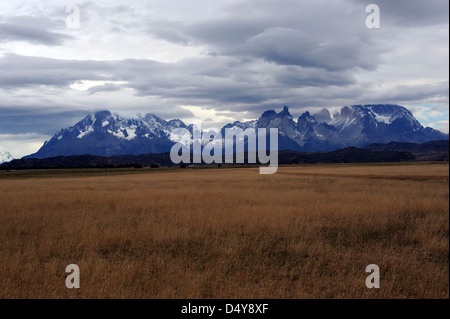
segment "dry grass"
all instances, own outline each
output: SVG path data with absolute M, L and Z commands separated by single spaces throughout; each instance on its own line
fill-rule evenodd
M 257 168 L 200 170 L 178 170 L 110 176 L 4 179 L 0 180 L 0 298 L 449 298 L 449 165 L 375 166 L 339 165 L 280 168 L 278 174 L 260 176 Z M 81 289 L 68 290 L 65 286 L 65 266 L 72 263 L 78 264 L 81 270 Z M 365 267 L 373 262 L 381 268 L 381 289 L 368 290 L 365 286 Z

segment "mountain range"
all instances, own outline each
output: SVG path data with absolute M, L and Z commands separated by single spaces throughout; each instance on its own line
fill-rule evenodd
M 344 106 L 339 112 L 332 114 L 325 108 L 313 114 L 305 112 L 295 121 L 286 105 L 280 113 L 270 110 L 263 113 L 259 119 L 246 122 L 237 121 L 223 126 L 222 131 L 226 128 L 279 128 L 279 150 L 288 150 L 302 152 L 327 152 L 348 147 L 363 147 L 370 144 L 379 143 L 401 142 L 406 143 L 424 143 L 437 140 L 448 140 L 449 135 L 428 127 L 424 127 L 418 122 L 410 111 L 400 105 L 366 105 Z M 46 158 L 60 156 L 82 155 L 87 154 L 101 156 L 133 155 L 169 152 L 174 142 L 171 138 L 171 131 L 177 128 L 184 128 L 192 132 L 192 125 L 187 125 L 182 121 L 177 119 L 168 121 L 152 114 L 131 118 L 107 111 L 99 111 L 88 115 L 72 127 L 63 129 L 56 133 L 50 141 L 45 142 L 38 152 L 24 158 Z

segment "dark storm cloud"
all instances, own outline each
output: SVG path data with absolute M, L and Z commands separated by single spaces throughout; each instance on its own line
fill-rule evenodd
M 349 2 L 324 1 L 319 2 L 286 0 L 282 2 L 262 0 L 257 2 L 247 1 L 229 6 L 222 14 L 220 18 L 212 18 L 194 22 L 189 24 L 173 22 L 161 22 L 159 28 L 153 24 L 149 24 L 148 29 L 151 34 L 171 42 L 193 43 L 206 46 L 206 50 L 213 56 L 228 56 L 240 59 L 260 59 L 280 65 L 295 65 L 308 68 L 319 68 L 329 72 L 339 71 L 348 72 L 356 69 L 375 70 L 382 62 L 380 55 L 390 49 L 366 32 L 365 21 L 366 15 L 364 7 L 355 10 L 355 5 L 349 6 Z
M 108 81 L 127 81 L 126 85 L 107 84 L 91 87 L 87 93 L 94 95 L 101 92 L 116 92 L 126 87 L 134 89 L 137 96 L 155 96 L 176 101 L 214 105 L 227 104 L 229 109 L 235 109 L 233 105 L 264 104 L 276 99 L 290 100 L 304 88 L 327 88 L 332 86 L 342 89 L 356 84 L 355 72 L 359 70 L 373 71 L 383 64 L 382 55 L 390 49 L 383 40 L 368 33 L 364 23 L 366 15 L 363 2 L 356 4 L 351 1 L 333 1 L 313 2 L 287 0 L 282 2 L 263 0 L 258 2 L 245 1 L 227 6 L 218 18 L 195 19 L 190 22 L 168 21 L 149 21 L 145 26 L 140 19 L 130 30 L 141 29 L 154 36 L 176 43 L 206 45 L 205 50 L 210 54 L 174 63 L 161 63 L 149 60 L 77 61 L 7 55 L 0 59 L 0 85 L 5 88 L 13 88 L 45 85 L 63 88 L 81 80 Z M 120 21 L 120 15 L 138 16 L 134 9 L 121 6 L 103 7 L 90 2 L 81 3 L 83 22 L 89 26 L 99 18 L 109 25 L 115 25 L 118 30 L 127 27 L 127 20 Z M 382 14 L 397 15 L 401 13 L 400 7 L 381 0 Z M 425 19 L 420 19 L 420 12 L 409 5 L 405 8 L 409 15 L 417 18 L 420 23 L 426 23 Z M 63 20 L 62 10 L 58 10 L 58 21 Z M 429 9 L 425 15 L 429 14 L 437 9 Z M 47 21 L 48 28 L 56 26 Z M 320 93 L 322 97 L 328 94 Z
M 440 103 L 449 103 L 448 97 L 449 81 L 443 81 L 441 82 L 412 85 L 400 85 L 384 91 L 383 90 L 382 94 L 374 95 L 367 94 L 366 98 L 367 100 L 371 99 L 378 103 L 384 103 L 382 101 L 393 103 L 401 103 L 407 101 L 432 101 Z M 366 103 L 373 103 L 372 100 Z
M 449 10 L 449 1 L 445 0 L 394 0 L 352 0 L 356 6 L 366 6 L 372 3 L 379 5 L 380 10 L 381 24 L 385 23 L 397 26 L 398 27 L 418 27 L 416 28 L 441 24 L 448 24 Z
M 184 104 L 203 105 L 213 107 L 219 111 L 249 111 L 255 118 L 269 105 L 288 105 L 293 108 L 297 107 L 330 105 L 330 99 L 336 104 L 351 104 L 351 101 L 366 103 L 365 99 L 382 103 L 408 100 L 433 99 L 448 100 L 448 82 L 444 82 L 409 86 L 404 85 L 371 94 L 373 87 L 357 83 L 352 73 L 345 71 L 327 71 L 320 68 L 278 65 L 262 60 L 247 62 L 234 58 L 209 56 L 189 59 L 176 63 L 162 63 L 149 60 L 141 60 L 131 59 L 119 61 L 70 61 L 54 59 L 7 55 L 0 59 L 0 86 L 11 89 L 45 85 L 66 88 L 71 84 L 86 80 L 111 81 L 123 81 L 127 84 L 106 83 L 89 88 L 86 94 L 94 95 L 104 92 L 115 92 L 125 88 L 133 89 L 136 96 L 156 96 L 167 100 L 175 105 Z
M 379 30 L 368 30 L 365 25 L 365 5 L 373 1 L 311 1 L 290 0 L 280 1 L 259 0 L 236 2 L 223 7 L 215 15 L 201 14 L 181 21 L 163 17 L 149 19 L 142 13 L 130 7 L 120 6 L 103 7 L 92 2 L 81 3 L 81 31 L 79 37 L 94 30 L 113 39 L 121 33 L 135 35 L 138 42 L 151 53 L 152 48 L 144 45 L 149 36 L 177 44 L 180 50 L 190 46 L 203 48 L 195 58 L 185 58 L 176 62 L 164 63 L 146 59 L 127 59 L 112 61 L 90 60 L 66 60 L 8 54 L 0 57 L 0 87 L 11 92 L 24 88 L 38 89 L 44 86 L 65 90 L 72 84 L 82 81 L 119 81 L 127 84 L 107 83 L 98 85 L 79 93 L 94 98 L 108 94 L 114 95 L 130 88 L 136 97 L 156 97 L 164 101 L 164 110 L 168 104 L 205 106 L 220 111 L 248 111 L 250 115 L 256 117 L 267 108 L 285 104 L 297 111 L 301 108 L 356 103 L 396 101 L 431 99 L 448 100 L 448 84 L 404 85 L 380 89 L 367 81 L 358 83 L 358 75 L 373 73 L 386 66 L 383 57 L 398 49 L 391 38 L 401 34 L 399 30 L 448 22 L 448 1 L 375 1 L 380 7 L 383 27 Z M 42 43 L 60 43 L 66 38 L 57 38 L 59 28 L 63 27 L 66 12 L 60 7 L 50 19 L 42 20 L 42 34 L 50 34 L 48 40 L 40 39 Z M 37 24 L 35 20 L 22 24 L 17 17 L 3 24 L 32 26 Z M 40 37 L 29 35 L 27 40 Z M 87 46 L 79 49 L 91 50 Z
M 86 110 L 73 110 L 69 111 L 47 110 L 39 110 L 34 106 L 20 108 L 14 107 L 4 107 L 0 105 L 0 134 L 19 134 L 40 132 L 40 134 L 53 135 L 62 128 L 71 126 L 77 122 L 89 112 Z
M 37 133 L 52 136 L 61 129 L 71 127 L 87 115 L 88 113 L 103 110 L 98 106 L 87 109 L 64 110 L 65 105 L 63 106 L 44 109 L 38 109 L 34 106 L 18 108 L 14 106 L 10 107 L 0 105 L 0 134 L 20 134 Z M 157 112 L 150 112 L 166 119 L 171 119 L 183 117 L 193 117 L 192 112 L 184 109 L 169 109 L 162 109 Z
M 284 68 L 280 68 L 278 73 L 274 74 L 274 78 L 281 84 L 291 87 L 303 87 L 307 86 L 318 87 L 322 87 L 326 82 L 326 86 L 333 85 L 343 86 L 346 85 L 355 84 L 356 80 L 351 72 L 324 72 L 320 69 L 314 68 L 304 68 L 297 66 L 287 66 Z
M 141 25 L 143 20 L 139 18 L 131 30 L 142 28 L 153 36 L 175 43 L 204 45 L 208 54 L 174 63 L 161 63 L 149 60 L 89 61 L 76 61 L 7 55 L 0 59 L 0 86 L 10 89 L 25 87 L 52 86 L 63 88 L 82 80 L 107 81 L 126 81 L 128 85 L 105 84 L 90 88 L 87 93 L 94 95 L 101 92 L 115 92 L 125 87 L 132 88 L 138 96 L 155 96 L 183 103 L 209 105 L 228 105 L 228 109 L 236 109 L 242 105 L 269 103 L 272 99 L 283 98 L 290 99 L 293 90 L 308 87 L 325 88 L 331 86 L 343 87 L 355 84 L 354 69 L 375 70 L 381 62 L 380 54 L 384 51 L 377 42 L 360 34 L 364 18 L 363 10 L 356 14 L 348 5 L 337 4 L 333 1 L 313 2 L 287 0 L 282 3 L 264 0 L 256 2 L 246 1 L 226 6 L 219 18 L 205 16 L 188 22 L 150 20 L 147 25 Z M 82 28 L 86 28 L 99 19 L 105 23 L 102 27 L 114 25 L 118 29 L 127 28 L 127 19 L 119 20 L 121 14 L 129 17 L 137 14 L 133 9 L 114 6 L 109 8 L 96 5 L 92 1 L 80 4 Z M 62 20 L 64 10 L 58 10 L 55 19 Z
M 329 71 L 350 70 L 357 67 L 368 70 L 374 70 L 380 62 L 378 55 L 378 51 L 375 44 L 361 37 L 358 41 L 345 41 L 347 40 L 328 42 L 324 42 L 316 39 L 312 36 L 302 31 L 276 27 L 269 29 L 258 35 L 248 39 L 246 42 L 234 48 L 224 50 L 225 54 L 240 55 L 245 55 L 262 58 L 268 61 L 283 65 L 295 65 L 308 67 L 321 68 Z
M 4 88 L 20 88 L 45 85 L 59 87 L 67 87 L 71 84 L 84 80 L 99 81 L 127 81 L 126 85 L 107 84 L 93 87 L 88 91 L 92 94 L 103 91 L 116 91 L 121 88 L 126 87 L 134 89 L 137 95 L 146 96 L 158 96 L 171 99 L 192 100 L 207 102 L 214 101 L 224 103 L 262 103 L 273 94 L 278 95 L 289 86 L 298 87 L 316 86 L 323 87 L 334 85 L 348 85 L 354 83 L 354 79 L 350 73 L 344 72 L 330 72 L 315 68 L 306 68 L 283 66 L 274 69 L 271 64 L 260 60 L 261 68 L 255 68 L 254 64 L 244 62 L 231 58 L 210 56 L 190 59 L 174 64 L 157 62 L 149 60 L 137 60 L 131 59 L 119 61 L 72 61 L 35 57 L 28 57 L 8 54 L 0 58 L 0 85 Z
M 52 46 L 57 45 L 62 45 L 67 40 L 72 39 L 72 36 L 56 32 L 51 29 L 56 28 L 62 29 L 64 20 L 52 20 L 46 17 L 16 16 L 18 17 L 11 17 L 7 19 L 2 19 L 0 16 L 0 42 L 15 41 L 23 41 L 35 44 L 40 44 Z
M 162 0 L 148 2 L 137 0 L 90 1 L 78 3 L 80 10 L 80 28 L 76 30 L 66 28 L 66 4 L 52 0 L 26 6 L 19 1 L 4 2 L 9 10 L 0 13 L 0 131 L 2 142 L 26 140 L 23 153 L 36 151 L 27 142 L 46 138 L 64 127 L 70 127 L 92 111 L 107 109 L 127 115 L 151 113 L 166 119 L 180 118 L 211 117 L 211 121 L 255 119 L 268 109 L 280 110 L 286 104 L 295 119 L 306 110 L 314 112 L 314 108 L 373 103 L 394 103 L 409 106 L 426 104 L 436 106 L 441 114 L 448 106 L 448 0 L 320 0 L 242 0 L 236 1 Z M 365 7 L 372 3 L 378 4 L 381 11 L 381 29 L 367 29 Z
M 72 83 L 81 80 L 115 80 L 116 76 L 113 74 L 115 62 L 93 61 L 71 61 L 38 57 L 28 57 L 11 54 L 7 54 L 0 58 L 0 86 L 4 88 L 18 88 L 22 87 L 46 85 L 58 87 L 65 87 Z

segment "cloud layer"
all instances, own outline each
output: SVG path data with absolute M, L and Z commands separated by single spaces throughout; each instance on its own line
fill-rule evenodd
M 68 29 L 65 22 L 69 14 L 59 1 L 51 0 L 38 4 L 32 1 L 14 1 L 0 4 L 0 131 L 6 144 L 5 134 L 51 134 L 77 119 L 88 111 L 108 108 L 114 111 L 131 114 L 150 112 L 166 118 L 208 117 L 210 124 L 222 125 L 229 119 L 253 119 L 267 109 L 289 105 L 294 115 L 307 108 L 373 103 L 397 103 L 409 108 L 420 116 L 430 110 L 425 123 L 445 130 L 448 122 L 448 2 L 436 0 L 430 1 L 379 1 L 381 29 L 368 29 L 365 25 L 367 1 L 345 0 L 306 1 L 300 0 L 235 0 L 222 3 L 208 0 L 126 1 L 101 1 L 80 3 L 80 29 Z

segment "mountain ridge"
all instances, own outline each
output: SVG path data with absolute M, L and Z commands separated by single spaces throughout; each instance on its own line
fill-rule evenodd
M 410 111 L 399 105 L 382 104 L 370 105 L 343 106 L 340 112 L 332 116 L 326 108 L 319 111 L 316 119 L 315 115 L 306 110 L 296 122 L 286 106 L 278 113 L 273 110 L 267 110 L 256 120 L 245 122 L 235 121 L 224 126 L 221 130 L 222 134 L 226 128 L 239 128 L 243 130 L 250 128 L 279 128 L 279 150 L 289 150 L 305 152 L 314 152 L 319 151 L 326 152 L 349 147 L 363 147 L 370 144 L 396 142 L 423 143 L 431 141 L 448 139 L 448 135 L 433 129 L 423 127 L 415 118 Z M 122 116 L 106 110 L 88 114 L 88 115 L 73 126 L 59 131 L 49 141 L 45 142 L 39 151 L 23 158 L 42 158 L 60 156 L 81 155 L 86 154 L 104 156 L 112 156 L 128 154 L 137 155 L 141 154 L 169 152 L 174 143 L 170 133 L 174 128 L 183 128 L 188 130 L 192 133 L 192 125 L 186 125 L 183 121 L 176 119 L 168 121 L 152 114 L 140 115 L 134 118 Z

